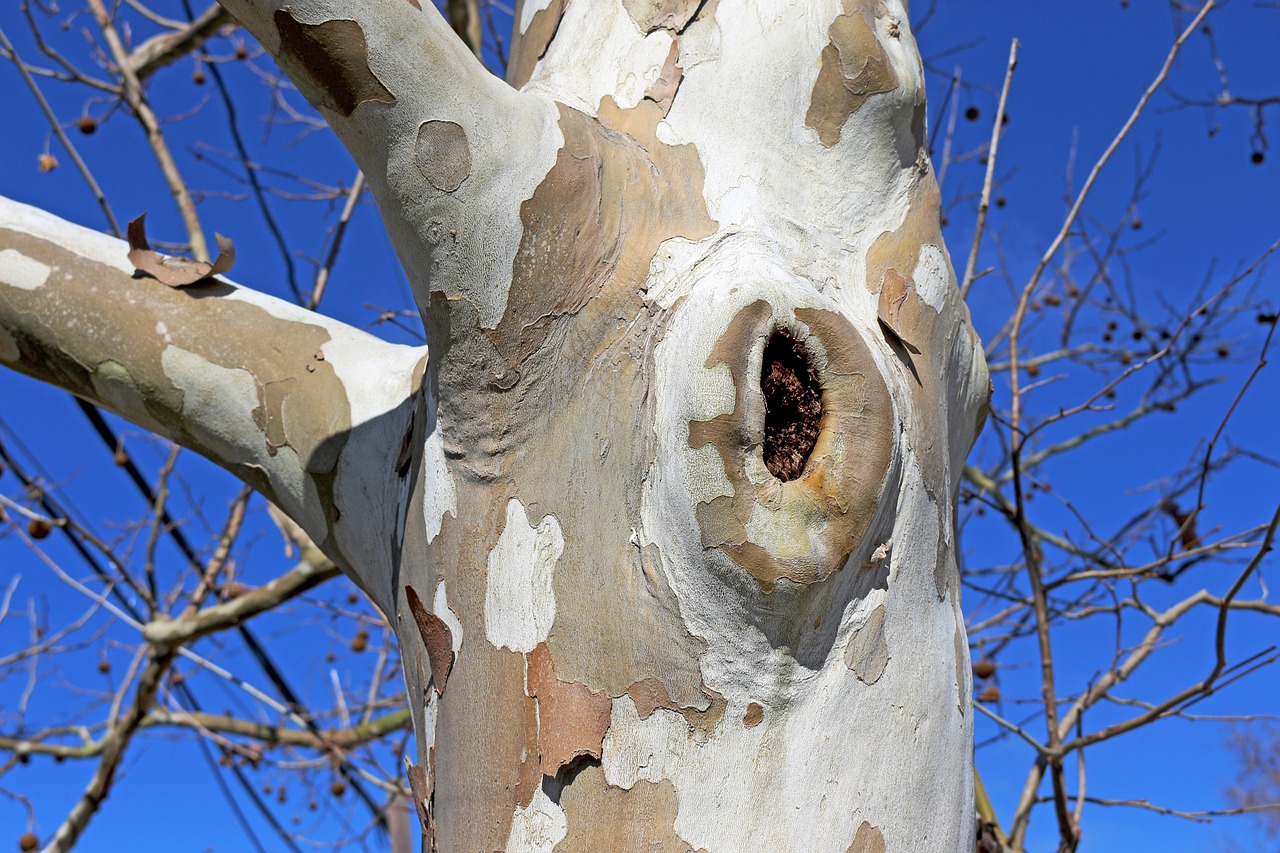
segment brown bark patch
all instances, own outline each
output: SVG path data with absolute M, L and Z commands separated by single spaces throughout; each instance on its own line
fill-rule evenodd
M 731 372 L 736 392 L 734 412 L 689 424 L 689 447 L 696 448 L 711 444 L 718 452 L 734 492 L 695 507 L 704 547 L 718 547 L 754 577 L 767 594 L 782 577 L 804 585 L 821 581 L 840 569 L 871 525 L 892 456 L 894 425 L 890 396 L 864 340 L 845 317 L 822 309 L 799 309 L 794 313 L 825 350 L 826 362 L 820 373 L 822 412 L 817 436 L 801 476 L 789 482 L 752 483 L 747 476 L 748 455 L 762 452 L 765 435 L 764 397 L 757 380 L 748 370 L 752 349 L 771 335 L 772 308 L 762 300 L 743 307 L 713 348 L 705 368 L 725 364 Z M 784 514 L 786 524 L 773 527 L 796 531 L 788 541 L 749 541 L 746 525 L 756 508 Z M 796 330 L 795 340 L 805 340 Z
M 763 719 L 764 715 L 764 710 L 763 706 L 755 702 L 750 702 L 747 707 L 743 719 L 743 724 L 745 728 L 753 728 L 759 724 Z
M 762 366 L 761 386 L 765 399 L 765 426 L 763 452 L 766 468 L 783 483 L 794 480 L 802 473 L 819 434 L 822 405 L 821 389 L 816 370 L 805 347 L 785 329 L 779 329 L 772 334 L 765 347 Z
M 507 82 L 516 89 L 522 88 L 529 80 L 538 62 L 544 55 L 557 33 L 566 5 L 566 0 L 552 0 L 549 4 L 534 15 L 527 29 L 522 33 L 514 32 L 507 70 Z M 521 11 L 518 5 L 515 16 L 517 22 L 521 16 Z
M 349 117 L 360 104 L 373 101 L 394 105 L 396 99 L 376 76 L 369 66 L 367 40 L 359 24 L 354 20 L 332 19 L 315 25 L 298 22 L 287 9 L 276 10 L 274 18 L 281 43 L 276 59 L 289 76 L 304 92 L 312 102 Z
M 865 820 L 860 824 L 853 840 L 847 849 L 847 853 L 885 853 L 885 841 L 880 830 Z
M 441 619 L 429 611 L 412 586 L 405 586 L 406 596 L 412 615 L 417 626 L 431 665 L 431 677 L 437 694 L 443 694 L 454 659 L 451 628 Z
M 554 849 L 555 853 L 598 853 L 602 851 L 662 851 L 666 853 L 692 853 L 693 848 L 676 833 L 674 825 L 678 809 L 678 801 L 673 784 L 665 779 L 655 783 L 640 779 L 629 790 L 608 785 L 600 766 L 588 766 L 562 792 L 561 803 L 566 815 L 568 830 L 566 836 Z
M 581 757 L 587 756 L 597 759 L 601 757 L 603 738 L 610 724 L 611 701 L 607 694 L 594 691 L 582 684 L 561 682 L 556 675 L 546 643 L 541 643 L 526 656 L 528 693 L 538 701 L 538 745 L 542 774 L 555 777 L 560 769 Z
M 844 123 L 870 96 L 891 91 L 899 86 L 899 78 L 886 52 L 876 37 L 873 20 L 863 11 L 837 16 L 829 28 L 830 41 L 822 50 L 818 77 L 815 83 L 805 121 L 807 126 L 817 131 L 821 144 L 831 148 L 839 141 Z
M 437 189 L 450 193 L 455 192 L 469 176 L 472 168 L 472 158 L 466 133 L 460 125 L 450 121 L 433 120 L 423 123 L 418 130 L 415 153 L 415 158 L 417 166 L 429 183 Z
M 622 0 L 624 7 L 641 32 L 646 34 L 659 29 L 666 29 L 676 32 L 682 31 L 699 8 L 702 0 Z

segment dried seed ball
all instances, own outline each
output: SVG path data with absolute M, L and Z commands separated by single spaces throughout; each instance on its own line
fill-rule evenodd
M 1265 161 L 1265 156 L 1263 152 L 1259 150 L 1252 152 L 1250 159 L 1254 165 L 1260 165 Z
M 47 173 L 57 168 L 59 164 L 57 159 L 50 154 L 45 153 L 38 156 L 38 167 L 40 172 Z
M 33 851 L 39 847 L 39 838 L 33 833 L 29 832 L 23 834 L 18 841 L 18 846 L 21 851 Z
M 1061 298 L 1055 294 L 1047 294 L 1044 298 L 1044 304 L 1055 307 L 1061 304 Z
M 980 110 L 975 106 L 971 106 L 966 109 L 965 114 L 966 119 L 970 121 L 976 121 L 980 116 Z
M 351 642 L 350 647 L 353 652 L 361 652 L 365 651 L 368 645 L 368 632 L 362 628 L 356 632 Z
M 335 779 L 331 784 L 329 789 L 331 794 L 335 797 L 342 797 L 345 793 L 347 785 L 342 779 Z
M 988 659 L 982 659 L 973 664 L 973 673 L 975 677 L 982 679 L 990 678 L 994 674 L 996 667 L 995 663 Z
M 347 597 L 347 603 L 353 605 L 358 603 L 359 599 L 358 594 L 354 592 L 350 592 Z
M 98 673 L 107 674 L 111 671 L 111 667 L 109 661 L 105 659 L 101 659 L 97 665 Z
M 999 687 L 993 684 L 987 686 L 979 693 L 978 698 L 979 701 L 990 703 L 999 701 L 1001 696 Z
M 27 529 L 29 534 L 32 539 L 40 540 L 48 537 L 52 529 L 52 523 L 46 519 L 38 518 L 29 520 Z
M 76 125 L 79 130 L 85 135 L 91 135 L 96 131 L 98 124 L 96 119 L 88 115 L 84 115 L 77 120 Z
M 235 58 L 242 60 L 248 58 L 248 49 L 242 44 L 236 46 L 235 53 Z
M 206 76 L 202 69 L 197 69 L 192 76 L 192 82 L 196 85 L 203 85 L 206 81 Z
M 1004 196 L 1000 196 L 996 198 L 995 203 L 997 208 L 1004 208 L 1007 204 L 1007 200 Z

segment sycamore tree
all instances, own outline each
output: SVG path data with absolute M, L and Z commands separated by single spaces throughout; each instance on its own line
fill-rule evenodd
M 980 142 L 956 128 L 976 90 L 953 71 L 932 116 L 908 8 L 898 0 L 543 0 L 508 11 L 474 2 L 225 0 L 204 10 L 91 0 L 80 15 L 35 3 L 4 20 L 35 34 L 36 59 L 0 44 L 52 121 L 40 168 L 82 174 L 113 237 L 16 200 L 0 200 L 0 362 L 67 391 L 146 503 L 145 520 L 103 537 L 13 440 L 4 444 L 8 537 L 81 596 L 81 615 L 47 620 L 8 579 L 0 616 L 28 633 L 0 662 L 25 683 L 0 732 L 11 770 L 33 760 L 88 761 L 88 788 L 52 826 L 18 784 L 4 789 L 29 811 L 22 849 L 68 850 L 88 832 L 134 743 L 151 731 L 190 730 L 291 848 L 308 835 L 275 815 L 289 797 L 357 801 L 361 817 L 340 835 L 407 849 L 402 811 L 416 811 L 425 850 L 942 850 L 1026 848 L 1032 814 L 1042 815 L 1063 850 L 1086 839 L 1085 804 L 1118 805 L 1085 790 L 1085 751 L 1178 715 L 1276 656 L 1227 646 L 1228 617 L 1277 614 L 1256 584 L 1279 517 L 1273 502 L 1224 530 L 1203 516 L 1220 473 L 1253 457 L 1223 441 L 1233 413 L 1263 367 L 1276 317 L 1258 290 L 1270 245 L 1190 301 L 1153 312 L 1115 278 L 1133 247 L 1134 206 L 1109 224 L 1084 213 L 1092 190 L 1193 37 L 1211 39 L 1212 3 L 1174 12 L 1177 28 L 1125 121 L 1069 196 L 1061 226 L 1026 270 L 1007 259 L 987 217 L 1003 203 L 1000 152 L 1019 46 L 986 98 L 996 109 Z M 1197 453 L 1123 520 L 1072 508 L 1068 528 L 1031 510 L 1055 496 L 1049 472 L 1104 437 L 1200 398 L 1205 354 L 1243 345 L 1248 366 Z M 319 304 L 368 281 L 337 268 L 345 232 L 371 197 L 415 305 L 327 318 Z M 153 209 L 152 231 L 180 239 L 152 246 L 136 204 L 102 191 L 72 137 L 130 122 L 143 130 L 137 160 L 161 178 L 173 211 Z M 355 164 L 343 185 L 259 162 L 233 74 L 256 73 L 275 128 L 300 145 L 330 127 Z M 364 676 L 318 704 L 256 626 L 309 608 L 317 636 L 341 634 Z M 100 657 L 90 724 L 31 706 L 41 667 L 74 654 Z M 1133 699 L 1120 689 L 1200 611 L 1212 613 L 1206 665 Z M 993 803 L 974 774 L 975 713 L 1000 737 L 1028 746 L 1021 795 Z M 212 461 L 242 482 L 212 521 L 185 491 L 179 447 Z M 1072 624 L 1105 622 L 1116 638 L 1081 683 L 1054 674 Z M 233 282 L 267 280 L 244 263 L 249 215 L 279 252 L 278 297 Z M 244 550 L 253 525 L 278 527 L 294 565 L 272 577 Z M 1008 563 L 958 564 L 960 523 L 1015 545 Z M 214 107 L 191 91 L 215 92 L 231 151 L 172 138 Z M 1010 284 L 984 347 L 965 308 L 999 277 Z M 944 243 L 943 226 L 965 208 L 976 208 L 959 277 Z M 197 685 L 215 679 L 249 698 L 246 712 L 211 713 Z M 59 82 L 87 91 L 79 118 L 59 116 L 42 91 Z M 1036 671 L 1029 717 L 1004 706 L 1022 660 Z M 286 193 L 304 220 L 328 229 L 317 253 L 277 211 Z M 358 328 L 370 318 L 425 331 L 393 343 Z M 316 588 L 342 573 L 364 594 L 316 600 Z M 83 30 L 92 49 L 68 59 L 57 22 Z M 229 191 L 191 182 L 197 162 L 226 172 Z M 1076 380 L 1052 402 L 1039 389 L 1051 369 Z M 969 165 L 977 183 L 945 194 L 947 170 Z M 1261 145 L 1264 108 L 1229 95 L 1209 109 L 1253 108 Z M 211 217 L 221 194 L 243 196 L 242 213 Z M 123 421 L 169 441 L 149 474 L 153 445 Z M 990 438 L 968 458 L 987 415 L 996 376 Z M 234 645 L 251 661 L 230 671 L 220 656 Z M 1257 313 L 1264 336 L 1237 332 Z

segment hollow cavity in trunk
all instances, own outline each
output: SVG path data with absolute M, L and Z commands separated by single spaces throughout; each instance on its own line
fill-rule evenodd
M 818 437 L 822 412 L 822 391 L 818 376 L 805 345 L 784 328 L 773 332 L 765 347 L 760 385 L 765 398 L 765 432 L 763 450 L 766 466 L 772 475 L 785 483 L 801 476 Z

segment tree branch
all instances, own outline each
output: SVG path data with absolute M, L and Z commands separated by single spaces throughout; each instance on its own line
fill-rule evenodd
M 489 73 L 431 3 L 347 4 L 338 18 L 323 0 L 220 0 L 225 7 L 253 34 L 338 135 L 365 175 L 420 306 L 425 307 L 433 289 L 456 297 L 464 287 L 490 328 L 502 317 L 514 259 L 523 231 L 519 210 L 550 170 L 563 140 L 554 103 L 542 96 L 517 92 Z
M 187 289 L 174 289 L 148 278 L 133 278 L 125 244 L 17 203 L 0 199 L 0 363 L 61 387 L 206 456 L 258 490 L 294 519 L 337 565 L 352 574 L 381 606 L 392 606 L 390 536 L 399 514 L 400 482 L 396 469 L 425 365 L 425 349 L 389 345 L 358 330 L 273 298 L 215 280 Z

